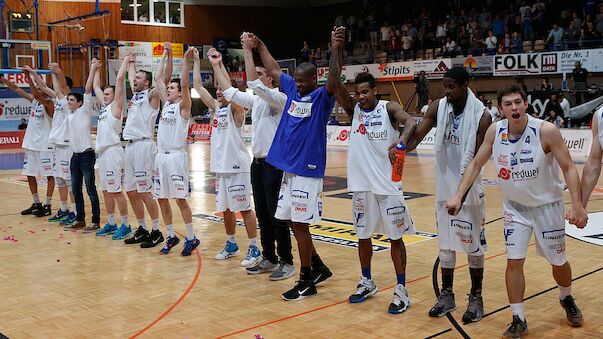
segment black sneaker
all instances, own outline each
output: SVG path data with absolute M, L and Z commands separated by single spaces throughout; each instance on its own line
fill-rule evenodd
M 528 333 L 528 329 L 527 320 L 522 321 L 517 315 L 513 315 L 513 320 L 508 329 L 504 332 L 503 337 L 510 338 L 519 338 L 523 335 L 527 334 Z
M 572 296 L 568 295 L 565 299 L 559 301 L 562 307 L 563 307 L 566 313 L 568 323 L 572 326 L 577 327 L 582 326 L 583 322 L 583 318 L 582 314 L 580 310 L 576 305 L 574 300 Z
M 317 293 L 315 285 L 313 281 L 305 281 L 299 280 L 294 288 L 282 294 L 283 299 L 287 301 L 298 301 L 310 296 L 318 294 Z
M 43 207 L 41 203 L 32 203 L 32 205 L 28 208 L 24 210 L 21 211 L 21 215 L 30 215 L 35 213 L 42 209 L 43 209 Z
M 476 322 L 482 319 L 484 307 L 483 306 L 483 299 L 480 293 L 475 295 L 472 294 L 468 294 L 468 304 L 467 309 L 462 318 L 463 324 L 467 324 L 472 322 Z
M 51 215 L 51 205 L 43 205 L 42 208 L 32 214 L 37 217 L 42 217 Z
M 316 268 L 312 268 L 313 280 L 315 285 L 329 278 L 333 275 L 331 271 L 329 270 L 327 266 L 323 265 L 323 266 Z
M 141 226 L 139 226 L 132 237 L 125 240 L 124 241 L 125 244 L 130 244 L 141 243 L 149 239 L 149 232 Z
M 151 234 L 150 235 L 146 241 L 142 242 L 140 246 L 142 248 L 149 248 L 154 247 L 165 240 L 160 230 L 152 230 Z

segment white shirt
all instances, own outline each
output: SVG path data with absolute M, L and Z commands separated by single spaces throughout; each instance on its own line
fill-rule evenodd
M 172 103 L 167 101 L 164 106 L 159 121 L 159 125 L 157 135 L 157 142 L 160 153 L 161 152 L 180 150 L 184 150 L 186 146 L 186 141 L 188 134 L 188 130 L 190 119 L 186 120 L 182 117 L 180 102 Z
M 485 39 L 485 41 L 486 47 L 489 49 L 495 49 L 497 46 L 497 40 L 496 36 L 490 36 Z
M 568 100 L 564 97 L 562 101 L 561 100 L 560 105 L 563 111 L 564 115 L 564 117 L 568 117 L 570 113 L 570 104 Z
M 243 140 L 242 127 L 236 126 L 230 104 L 229 106 L 216 108 L 214 115 L 212 124 L 211 143 L 210 171 L 214 173 L 246 173 L 250 172 L 251 158 L 246 148 Z
M 247 109 L 251 109 L 252 127 L 252 136 L 251 145 L 252 153 L 255 158 L 266 158 L 271 146 L 287 100 L 287 96 L 276 88 L 271 89 L 267 87 L 258 79 L 247 82 L 247 86 L 253 90 L 256 95 L 251 95 L 247 93 L 231 87 L 224 91 L 224 95 L 227 100 L 235 103 Z
M 30 112 L 30 116 L 23 141 L 22 148 L 35 151 L 49 151 L 51 147 L 48 141 L 52 123 L 52 119 L 48 114 L 44 105 L 34 98 L 31 102 Z
M 68 101 L 67 97 L 63 97 L 62 99 L 54 101 L 54 108 L 55 106 L 53 117 L 54 124 L 53 124 L 50 132 L 49 141 L 50 144 L 69 146 L 68 116 Z
M 121 141 L 119 135 L 122 130 L 122 119 L 117 119 L 112 112 L 112 106 L 114 102 L 110 103 L 112 104 L 102 106 L 99 113 L 97 129 L 96 150 L 97 153 L 101 153 L 112 145 L 121 145 Z
M 129 102 L 128 114 L 123 132 L 123 136 L 124 140 L 129 140 L 152 139 L 154 135 L 155 122 L 158 114 L 158 109 L 153 109 L 150 104 L 149 99 L 149 95 L 150 89 L 139 92 L 136 92 Z
M 375 194 L 390 195 L 403 195 L 401 182 L 391 181 L 392 167 L 388 154 L 389 146 L 399 141 L 399 131 L 391 123 L 387 108 L 387 101 L 380 100 L 372 111 L 367 112 L 363 110 L 356 104 L 352 121 L 348 159 L 348 187 L 350 191 L 355 192 L 369 191 Z
M 391 36 L 392 30 L 389 26 L 384 26 L 380 28 L 381 36 L 381 40 L 384 41 L 389 41 Z
M 91 94 L 85 94 L 82 106 L 76 110 L 68 112 L 69 138 L 69 143 L 74 153 L 81 153 L 92 147 L 91 132 L 91 116 L 93 112 L 92 107 L 92 101 L 93 99 Z
M 437 38 L 444 37 L 446 36 L 447 30 L 446 26 L 444 25 L 438 25 L 436 31 L 436 36 Z
M 456 51 L 457 46 L 455 41 L 451 40 L 450 42 L 446 42 L 445 47 L 447 51 L 451 52 Z
M 490 112 L 491 118 L 493 122 L 500 116 L 500 112 L 497 107 L 493 106 L 490 108 L 488 108 L 489 112 Z
M 558 165 L 551 152 L 545 154 L 541 144 L 540 131 L 542 120 L 528 116 L 528 124 L 519 140 L 513 142 L 508 139 L 508 120 L 497 121 L 496 130 L 497 134 L 492 148 L 499 184 L 503 190 L 505 199 L 527 206 L 534 207 L 552 203 L 563 199 L 563 184 L 560 178 Z

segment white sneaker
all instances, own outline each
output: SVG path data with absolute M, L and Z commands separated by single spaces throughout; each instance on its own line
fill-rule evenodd
M 398 314 L 404 312 L 410 305 L 410 301 L 406 287 L 402 284 L 398 284 L 395 289 L 392 302 L 389 306 L 388 313 L 394 314 Z
M 368 279 L 363 276 L 357 286 L 357 291 L 348 298 L 349 302 L 354 303 L 359 303 L 364 301 L 368 298 L 374 295 L 378 292 L 378 288 L 372 279 Z
M 227 241 L 225 246 L 214 258 L 214 259 L 219 260 L 224 260 L 234 256 L 238 254 L 239 252 L 238 244 Z
M 258 247 L 253 245 L 249 247 L 247 254 L 244 260 L 241 261 L 241 266 L 244 267 L 251 267 L 257 264 L 262 258 L 261 253 Z

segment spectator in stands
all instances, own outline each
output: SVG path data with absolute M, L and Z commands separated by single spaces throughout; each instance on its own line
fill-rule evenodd
M 490 12 L 489 13 L 485 7 L 484 7 L 482 11 L 479 15 L 479 22 L 480 26 L 484 31 L 484 32 L 491 29 L 492 27 L 492 21 L 491 23 L 492 18 Z
M 346 29 L 345 32 L 345 47 L 348 56 L 353 56 L 355 39 L 355 34 L 354 30 L 350 29 Z
M 533 8 L 531 13 L 532 17 L 532 23 L 534 32 L 543 33 L 544 31 L 544 10 L 542 6 L 537 3 L 533 6 Z
M 420 38 L 418 29 L 414 26 L 412 22 L 409 22 L 407 25 L 408 30 L 408 34 L 413 40 L 413 50 L 416 52 L 419 45 L 419 43 L 421 39 Z
M 470 40 L 470 35 L 464 26 L 461 26 L 458 39 L 459 39 L 459 46 L 463 55 L 467 55 L 471 45 Z
M 545 107 L 544 111 L 544 115 L 545 121 L 548 116 L 550 116 L 550 112 L 554 111 L 557 117 L 558 116 L 563 117 L 563 110 L 560 105 L 558 98 L 556 94 L 551 94 L 549 99 Z
M 582 24 L 582 20 L 575 11 L 574 13 L 573 11 L 572 15 L 572 19 L 571 23 L 573 23 L 575 27 L 580 27 Z
M 372 48 L 373 50 L 378 48 L 379 46 L 379 30 L 380 30 L 378 22 L 375 17 L 375 16 L 371 14 L 368 18 L 368 26 L 371 44 L 372 44 Z
M 550 50 L 554 51 L 558 51 L 562 49 L 563 45 L 563 39 L 565 31 L 556 23 L 554 23 L 552 28 L 549 33 L 546 42 L 546 44 L 550 46 Z
M 575 64 L 575 67 L 572 72 L 572 77 L 574 81 L 574 86 L 573 90 L 575 91 L 576 105 L 582 104 L 584 100 L 584 94 L 587 90 L 588 86 L 587 83 L 587 79 L 589 74 L 588 70 L 582 68 L 581 62 L 577 61 Z
M 523 40 L 528 41 L 533 41 L 534 39 L 533 23 L 532 18 L 531 9 L 526 7 L 525 12 L 522 20 Z
M 513 4 L 509 4 L 509 7 L 506 12 L 505 19 L 506 31 L 511 32 L 512 32 L 516 31 L 518 27 L 517 24 L 517 18 L 520 18 L 519 17 L 516 12 Z
M 405 30 L 401 33 L 403 34 L 401 38 L 402 52 L 402 56 L 404 61 L 408 60 L 411 56 L 412 47 L 414 40 L 413 42 L 412 36 L 411 38 Z
M 347 19 L 347 26 L 346 31 L 352 31 L 355 35 L 357 28 L 357 18 L 352 13 Z
M 492 123 L 497 121 L 500 120 L 500 115 L 501 115 L 497 107 L 493 105 L 491 100 L 486 100 L 486 106 L 491 116 Z
M 327 61 L 330 60 L 331 55 L 332 51 L 331 43 L 329 42 L 327 46 L 327 48 L 325 52 L 325 58 Z
M 322 52 L 320 48 L 317 48 L 314 54 L 314 58 L 317 66 L 320 67 L 323 65 L 323 56 Z
M 535 118 L 540 118 L 538 113 L 534 108 L 532 104 L 528 103 L 528 105 L 526 109 L 526 114 L 528 114 Z M 526 93 L 525 91 L 524 93 Z
M 447 38 L 444 48 L 445 46 L 445 56 L 450 57 L 456 57 L 457 53 L 457 49 L 458 47 L 456 43 L 451 37 L 447 37 L 446 40 Z
M 603 34 L 603 6 L 599 6 L 599 12 L 595 18 L 596 30 L 599 34 Z M 575 26 L 578 27 L 580 26 Z
M 502 39 L 505 33 L 505 20 L 504 20 L 497 14 L 492 22 L 492 28 L 493 34 L 497 37 L 498 41 Z
M 507 32 L 505 32 L 503 37 L 500 43 L 499 53 L 502 54 L 504 54 L 509 53 L 509 52 L 511 48 L 511 35 Z
M 564 127 L 563 126 L 565 122 L 563 118 L 557 114 L 557 112 L 558 111 L 552 110 L 548 112 L 548 116 L 543 120 L 553 123 L 558 128 Z
M 543 77 L 541 83 L 540 87 L 540 91 L 544 92 L 548 95 L 550 95 L 552 93 L 553 89 L 553 84 L 550 82 L 548 77 Z
M 23 130 L 27 129 L 27 120 L 24 118 L 22 118 L 19 125 L 18 126 L 18 130 Z
M 560 99 L 560 107 L 562 108 L 563 116 L 565 117 L 569 117 L 570 115 L 570 104 L 565 95 L 562 91 L 558 95 Z M 567 127 L 572 127 L 570 126 L 569 126 Z
M 391 35 L 387 50 L 388 52 L 388 56 L 390 61 L 398 61 L 400 57 L 401 49 L 401 40 L 397 33 L 393 32 Z
M 497 38 L 494 34 L 492 30 L 488 30 L 488 37 L 485 39 L 484 44 L 486 48 L 486 51 L 488 55 L 495 55 L 497 50 L 498 43 Z
M 417 108 L 421 108 L 428 103 L 429 89 L 429 82 L 426 76 L 425 71 L 420 71 L 418 75 L 415 79 L 416 84 L 415 85 L 416 91 L 418 95 L 418 99 Z
M 310 56 L 311 50 L 307 41 L 305 39 L 303 42 L 303 46 L 301 50 L 300 61 L 300 63 L 305 62 L 309 62 L 309 58 Z
M 570 22 L 568 29 L 565 32 L 565 37 L 568 49 L 574 49 L 578 48 L 578 43 L 580 34 L 578 26 L 575 25 L 574 22 Z
M 523 22 L 525 15 L 526 17 L 527 10 L 530 10 L 531 13 L 531 6 L 527 5 L 526 1 L 522 1 L 522 5 L 523 6 L 519 7 L 519 12 L 522 23 Z
M 420 111 L 421 115 L 422 116 L 426 113 L 429 107 L 429 106 L 433 100 L 432 99 L 428 99 L 427 103 L 422 107 Z
M 380 29 L 381 37 L 381 49 L 385 51 L 390 41 L 392 34 L 392 29 L 389 25 L 387 21 L 385 21 L 383 25 Z
M 481 28 L 477 26 L 472 25 L 471 40 L 472 54 L 475 55 L 481 55 L 483 49 L 484 41 Z M 473 23 L 476 24 L 475 20 Z
M 440 19 L 438 25 L 436 29 L 436 39 L 440 40 L 441 38 L 445 38 L 447 35 L 447 27 L 445 21 L 442 19 Z
M 510 52 L 513 53 L 522 53 L 523 51 L 523 42 L 521 36 L 518 32 L 513 32 L 511 39 L 511 47 Z
M 582 40 L 585 42 L 581 45 L 584 47 L 592 47 L 599 46 L 600 44 L 601 35 L 597 32 L 594 25 L 591 21 L 587 21 L 585 26 L 583 35 L 582 36 Z

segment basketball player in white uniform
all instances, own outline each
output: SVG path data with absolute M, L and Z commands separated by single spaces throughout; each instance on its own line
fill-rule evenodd
M 262 246 L 262 259 L 256 266 L 246 268 L 247 274 L 259 274 L 265 272 L 271 272 L 268 279 L 273 281 L 286 279 L 292 276 L 295 272 L 293 261 L 291 239 L 289 228 L 285 222 L 274 217 L 277 207 L 283 172 L 266 162 L 266 158 L 271 146 L 287 100 L 286 95 L 274 87 L 274 80 L 266 72 L 265 68 L 254 64 L 252 49 L 255 47 L 249 33 L 245 32 L 240 36 L 244 51 L 245 69 L 247 77 L 247 86 L 253 90 L 254 94 L 248 93 L 232 86 L 230 82 L 220 71 L 213 74 L 221 89 L 225 89 L 224 94 L 227 100 L 250 110 L 252 127 L 251 142 L 251 149 L 253 156 L 253 161 L 250 170 L 255 209 L 260 229 L 260 238 Z
M 132 230 L 128 223 L 128 208 L 126 199 L 123 191 L 124 151 L 121 145 L 120 134 L 122 130 L 122 115 L 126 98 L 125 85 L 125 73 L 132 57 L 130 54 L 125 57 L 117 74 L 114 87 L 108 86 L 103 89 L 100 85 L 100 68 L 97 69 L 94 79 L 94 90 L 97 98 L 102 99 L 103 105 L 100 110 L 98 120 L 96 144 L 96 151 L 98 155 L 99 177 L 100 186 L 103 193 L 107 215 L 107 222 L 102 229 L 95 233 L 99 236 L 112 235 L 113 240 L 123 239 L 131 234 Z M 119 228 L 115 218 L 115 207 L 117 203 L 121 215 Z
M 27 176 L 29 187 L 33 200 L 32 206 L 20 212 L 23 216 L 32 214 L 38 217 L 46 216 L 51 214 L 51 201 L 54 190 L 53 163 L 53 150 L 51 145 L 48 140 L 51 129 L 54 106 L 52 100 L 46 96 L 35 86 L 31 78 L 30 72 L 26 69 L 24 72 L 25 78 L 29 85 L 31 90 L 31 94 L 25 91 L 12 82 L 2 77 L 0 79 L 8 88 L 23 98 L 31 102 L 30 116 L 24 138 L 21 146 L 26 150 L 22 172 L 22 175 Z M 42 205 L 38 193 L 37 176 L 42 176 L 47 178 L 47 194 L 45 203 Z
M 156 120 L 161 102 L 159 94 L 155 88 L 151 89 L 152 81 L 152 76 L 151 72 L 141 70 L 137 72 L 135 68 L 135 56 L 130 61 L 128 72 L 128 77 L 133 94 L 129 104 L 128 112 L 122 138 L 128 142 L 125 149 L 124 166 L 125 171 L 124 181 L 126 191 L 139 226 L 132 237 L 125 240 L 126 244 L 141 243 L 141 247 L 145 248 L 154 247 L 165 239 L 159 229 L 159 213 L 157 203 L 153 198 L 152 191 L 152 177 L 156 152 L 156 146 L 153 140 Z M 145 220 L 144 205 L 152 218 L 152 232 L 149 233 Z M 171 76 L 171 69 L 166 69 L 166 76 L 162 79 L 156 78 L 155 81 L 168 82 Z M 164 47 L 168 52 L 168 57 L 171 61 L 171 45 L 167 42 Z
M 582 203 L 585 208 L 601 174 L 601 162 L 603 158 L 603 152 L 602 148 L 603 142 L 603 129 L 599 126 L 603 119 L 603 106 L 594 113 L 592 120 L 592 143 L 589 157 L 587 160 L 583 169 L 583 173 L 581 178 L 582 198 Z
M 389 313 L 396 314 L 404 312 L 411 303 L 405 286 L 406 252 L 402 235 L 416 233 L 405 201 L 401 183 L 391 181 L 392 167 L 389 155 L 390 145 L 407 142 L 415 127 L 415 120 L 396 102 L 376 99 L 376 80 L 369 72 L 358 74 L 355 78 L 355 104 L 345 86 L 339 81 L 334 87 L 338 102 L 352 120 L 348 159 L 348 188 L 353 194 L 352 204 L 354 219 L 354 226 L 359 239 L 359 255 L 361 266 L 361 279 L 357 287 L 357 291 L 348 298 L 351 303 L 359 303 L 376 294 L 378 289 L 371 276 L 372 243 L 371 239 L 376 232 L 389 236 L 391 247 L 391 257 L 395 268 L 397 283 L 392 301 L 388 308 Z M 332 58 L 329 72 L 334 72 L 337 76 L 333 79 L 339 79 L 340 69 L 339 58 Z M 405 126 L 401 138 L 398 128 L 401 123 Z M 341 49 L 332 52 L 340 53 Z
M 476 97 L 468 86 L 469 76 L 464 67 L 453 67 L 444 76 L 442 81 L 446 96 L 433 101 L 417 128 L 407 148 L 407 152 L 412 151 L 430 130 L 437 125 L 435 146 L 436 162 L 436 217 L 438 233 L 439 256 L 442 276 L 442 290 L 435 305 L 428 311 L 431 317 L 440 317 L 456 309 L 453 287 L 454 270 L 456 263 L 456 251 L 467 252 L 471 284 L 467 309 L 463 315 L 463 323 L 478 322 L 483 316 L 482 286 L 484 265 L 484 253 L 487 249 L 484 224 L 485 217 L 484 193 L 481 177 L 476 179 L 464 203 L 463 213 L 453 217 L 449 216 L 445 207 L 446 200 L 453 196 L 464 169 L 481 145 L 485 133 L 491 122 L 491 117 L 481 101 Z
M 493 156 L 498 176 L 498 182 L 504 193 L 503 209 L 505 242 L 507 258 L 506 281 L 508 295 L 513 317 L 513 322 L 504 334 L 505 337 L 518 338 L 528 330 L 523 307 L 525 284 L 523 269 L 528 245 L 533 232 L 536 243 L 537 253 L 545 258 L 551 264 L 554 278 L 558 285 L 560 302 L 566 313 L 568 322 L 573 326 L 581 326 L 583 322 L 582 314 L 571 295 L 571 287 L 572 279 L 571 268 L 566 256 L 563 196 L 564 185 L 559 178 L 558 165 L 562 170 L 570 193 L 572 204 L 567 216 L 570 223 L 582 228 L 586 225 L 587 217 L 581 201 L 581 188 L 578 174 L 559 130 L 551 123 L 533 118 L 525 113 L 527 106 L 527 97 L 517 85 L 508 85 L 498 92 L 500 110 L 506 119 L 491 125 L 488 129 L 481 147 L 466 169 L 456 193 L 446 204 L 450 214 L 456 214 L 461 210 L 463 197 L 478 176 L 482 167 Z
M 195 59 L 194 70 L 194 87 L 200 95 L 203 102 L 213 112 L 212 121 L 210 170 L 216 175 L 216 209 L 224 214 L 224 223 L 227 236 L 225 247 L 215 256 L 215 260 L 224 260 L 240 253 L 235 240 L 236 222 L 235 212 L 239 211 L 243 217 L 248 237 L 250 242 L 246 257 L 240 264 L 244 267 L 251 267 L 261 260 L 261 253 L 257 245 L 257 223 L 255 214 L 251 207 L 251 179 L 250 174 L 251 158 L 243 141 L 242 132 L 245 116 L 243 108 L 227 101 L 224 96 L 222 90 L 218 87 L 215 100 L 201 84 L 198 51 L 193 51 Z M 220 53 L 213 48 L 207 53 L 215 74 L 221 71 L 225 78 L 229 79 L 228 74 L 224 67 Z
M 172 79 L 167 88 L 162 82 L 158 82 L 157 89 L 161 99 L 165 103 L 161 113 L 157 135 L 158 151 L 155 161 L 155 170 L 154 195 L 158 200 L 168 235 L 167 239 L 160 253 L 168 254 L 171 248 L 177 245 L 180 241 L 175 233 L 172 218 L 172 210 L 168 199 L 175 199 L 184 221 L 186 230 L 185 243 L 181 254 L 188 257 L 199 246 L 200 242 L 194 235 L 192 223 L 192 213 L 187 199 L 190 195 L 189 170 L 188 154 L 186 149 L 188 130 L 191 114 L 191 100 L 189 86 L 189 76 L 190 66 L 195 48 L 190 48 L 184 55 L 184 65 L 179 79 Z M 163 68 L 159 67 L 159 77 L 163 76 Z
M 52 62 L 49 66 L 54 90 L 50 89 L 40 76 L 34 76 L 37 86 L 54 100 L 54 108 L 53 123 L 48 141 L 54 146 L 54 161 L 53 174 L 59 193 L 61 204 L 57 214 L 49 219 L 50 222 L 59 222 L 63 225 L 68 225 L 76 222 L 76 213 L 75 200 L 71 188 L 71 177 L 70 164 L 73 151 L 69 144 L 68 121 L 68 101 L 67 96 L 71 91 L 71 79 L 65 77 L 58 64 Z M 67 206 L 67 202 L 68 196 L 70 196 L 72 205 L 72 209 L 70 212 Z

